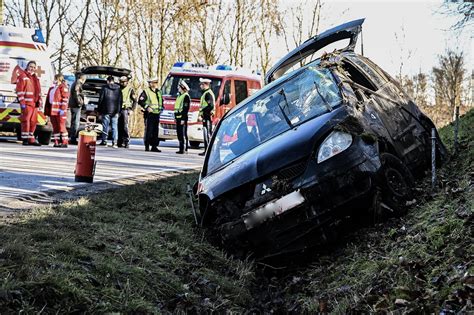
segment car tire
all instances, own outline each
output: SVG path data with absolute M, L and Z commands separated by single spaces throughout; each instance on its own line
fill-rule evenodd
M 22 140 L 21 127 L 20 127 L 16 129 L 16 137 L 18 141 L 21 141 Z
M 46 131 L 46 130 L 44 131 L 39 131 L 37 135 L 37 139 L 40 144 L 45 145 L 49 145 L 51 141 L 52 132 L 50 131 Z
M 376 179 L 377 184 L 375 190 L 372 203 L 372 210 L 374 217 L 374 222 L 377 223 L 389 216 L 400 216 L 406 214 L 408 208 L 407 206 L 407 202 L 413 200 L 413 190 L 415 181 L 412 174 L 399 158 L 389 153 L 383 153 L 380 155 L 381 165 L 382 165 Z
M 201 142 L 197 141 L 189 141 L 190 147 L 194 149 L 198 149 L 200 145 Z

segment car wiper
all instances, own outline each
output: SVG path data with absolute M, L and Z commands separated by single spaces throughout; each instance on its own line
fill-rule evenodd
M 317 84 L 316 81 L 313 81 L 314 84 L 317 92 L 319 96 L 320 96 L 324 103 L 328 111 L 331 112 L 333 109 L 322 94 L 321 93 Z
M 284 110 L 280 105 L 278 102 L 278 105 L 285 119 L 285 120 L 292 129 L 293 125 L 290 120 L 286 114 Z M 286 94 L 283 88 L 279 91 L 280 96 L 281 94 L 282 96 L 285 101 L 285 108 L 287 109 L 289 108 L 289 104 L 287 99 Z

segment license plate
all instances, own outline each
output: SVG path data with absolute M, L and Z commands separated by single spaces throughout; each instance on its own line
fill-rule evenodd
M 86 106 L 86 110 L 89 111 L 94 111 L 95 109 L 95 105 L 91 104 L 87 104 Z
M 11 103 L 16 102 L 17 99 L 16 96 L 1 96 L 2 98 L 2 102 L 7 103 Z
M 177 134 L 176 130 L 169 130 L 165 129 L 163 130 L 164 134 L 165 135 L 169 135 L 176 136 Z

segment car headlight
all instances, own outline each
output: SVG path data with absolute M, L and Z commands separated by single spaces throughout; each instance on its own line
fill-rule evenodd
M 323 142 L 319 149 L 317 162 L 320 163 L 338 154 L 347 149 L 351 145 L 352 141 L 352 136 L 347 133 L 339 131 L 333 131 Z

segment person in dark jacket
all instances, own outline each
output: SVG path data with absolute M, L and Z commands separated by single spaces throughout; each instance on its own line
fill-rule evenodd
M 179 151 L 175 152 L 178 154 L 183 154 L 184 150 L 188 151 L 188 138 L 187 133 L 188 119 L 188 115 L 190 104 L 189 87 L 184 81 L 180 81 L 178 85 L 178 90 L 179 94 L 176 99 L 175 103 L 174 112 L 176 123 L 177 132 L 177 136 L 179 141 Z
M 145 132 L 145 151 L 150 151 L 149 147 L 151 144 L 151 152 L 162 152 L 158 149 L 159 141 L 159 131 L 160 115 L 163 110 L 163 101 L 161 92 L 158 87 L 158 79 L 156 78 L 148 79 L 149 87 L 142 92 L 137 103 L 145 110 L 147 114 Z
M 77 134 L 79 127 L 82 107 L 84 106 L 84 102 L 83 85 L 86 80 L 86 75 L 81 73 L 76 74 L 76 78 L 75 82 L 71 85 L 70 90 L 70 95 L 68 103 L 71 113 L 70 139 L 69 144 L 77 145 Z
M 114 83 L 114 79 L 111 75 L 107 79 L 107 84 L 101 89 L 97 110 L 101 119 L 103 128 L 102 139 L 101 145 L 107 145 L 107 141 L 109 125 L 111 125 L 112 131 L 112 147 L 117 149 L 118 131 L 118 118 L 121 110 L 122 100 L 122 93 L 120 89 L 120 86 Z

